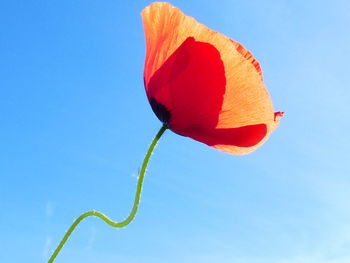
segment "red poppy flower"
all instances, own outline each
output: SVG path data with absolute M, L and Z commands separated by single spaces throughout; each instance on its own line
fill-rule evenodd
M 263 82 L 261 69 L 259 64 L 250 53 L 240 44 L 217 32 L 211 30 L 191 17 L 185 15 L 178 9 L 167 3 L 156 2 L 145 8 L 142 12 L 146 41 L 146 53 L 144 73 L 144 82 L 148 99 L 153 110 L 159 119 L 170 129 L 178 134 L 189 137 L 225 152 L 236 154 L 243 154 L 251 152 L 264 143 L 272 131 L 277 127 L 279 120 L 283 113 L 274 113 L 271 100 Z

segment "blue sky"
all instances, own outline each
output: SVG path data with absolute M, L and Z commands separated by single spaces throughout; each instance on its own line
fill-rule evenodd
M 270 1 L 187 1 L 173 0 L 173 4 L 209 27 L 223 33 L 241 43 L 252 52 L 261 64 L 265 80 L 276 109 L 287 112 L 279 127 L 265 145 L 250 155 L 240 156 L 225 154 L 190 139 L 166 132 L 153 156 L 146 176 L 140 209 L 136 219 L 124 229 L 113 229 L 94 217 L 82 223 L 57 258 L 57 263 L 167 262 L 274 263 L 350 263 L 350 216 L 349 111 L 350 5 L 348 1 Z M 130 209 L 136 185 L 136 175 L 147 148 L 160 125 L 147 102 L 143 86 L 142 76 L 145 47 L 140 12 L 150 1 L 21 1 L 15 0 L 0 2 L 0 210 L 0 262 L 45 262 L 74 218 L 86 210 L 96 209 L 117 220 L 125 219 Z

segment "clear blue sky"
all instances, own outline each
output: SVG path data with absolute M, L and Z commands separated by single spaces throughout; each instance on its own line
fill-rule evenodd
M 225 34 L 246 46 L 261 63 L 265 81 L 277 109 L 287 113 L 268 142 L 255 152 L 246 156 L 236 156 L 222 153 L 195 141 L 167 132 L 153 155 L 146 177 L 140 210 L 134 222 L 124 229 L 114 230 L 97 219 L 91 218 L 82 223 L 57 258 L 57 263 L 110 263 L 114 262 L 135 263 L 194 263 L 350 263 L 350 170 L 349 153 L 350 109 L 349 69 L 350 53 L 350 5 L 348 1 L 286 1 L 245 1 L 227 0 L 223 1 L 173 0 L 173 4 L 209 27 Z M 136 183 L 136 174 L 149 144 L 160 126 L 146 99 L 142 78 L 145 48 L 140 12 L 150 1 L 101 1 L 83 0 L 24 1 L 14 0 L 0 2 L 0 262 L 45 262 L 73 219 L 86 210 L 97 209 L 117 220 L 125 219 L 132 204 Z

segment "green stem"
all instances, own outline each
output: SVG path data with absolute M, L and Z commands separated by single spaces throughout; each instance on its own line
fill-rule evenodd
M 143 161 L 137 184 L 137 187 L 135 195 L 134 203 L 131 211 L 128 217 L 124 220 L 120 222 L 116 222 L 112 220 L 102 213 L 97 211 L 89 211 L 84 213 L 77 218 L 69 228 L 57 247 L 48 261 L 48 263 L 52 263 L 74 230 L 81 221 L 86 218 L 90 216 L 94 216 L 98 217 L 111 226 L 120 228 L 125 226 L 129 224 L 134 218 L 137 212 L 140 200 L 141 192 L 146 169 L 152 153 L 154 149 L 160 138 L 167 128 L 165 125 L 163 125 L 153 140 L 149 148 Z

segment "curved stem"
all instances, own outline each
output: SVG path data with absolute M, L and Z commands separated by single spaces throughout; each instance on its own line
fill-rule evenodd
M 129 224 L 134 218 L 137 212 L 140 200 L 141 192 L 146 169 L 151 155 L 154 149 L 160 138 L 167 128 L 165 125 L 163 125 L 153 140 L 147 152 L 143 161 L 138 180 L 137 185 L 134 202 L 132 209 L 128 217 L 124 220 L 120 222 L 116 222 L 112 220 L 102 213 L 97 211 L 89 211 L 84 213 L 77 218 L 69 228 L 57 247 L 53 253 L 47 263 L 52 263 L 68 239 L 74 230 L 81 221 L 86 218 L 90 216 L 94 216 L 98 217 L 111 226 L 120 228 L 125 226 Z

